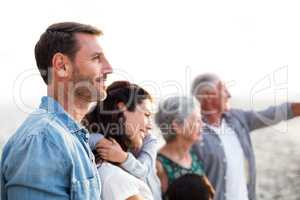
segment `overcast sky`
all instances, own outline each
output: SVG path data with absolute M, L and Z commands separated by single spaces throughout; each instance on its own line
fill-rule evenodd
M 34 58 L 33 49 L 36 42 L 43 31 L 52 23 L 64 21 L 76 21 L 93 25 L 103 30 L 104 35 L 101 41 L 106 55 L 115 70 L 115 74 L 109 78 L 109 82 L 118 79 L 128 79 L 149 89 L 157 97 L 165 96 L 174 93 L 187 93 L 192 78 L 202 72 L 214 72 L 220 75 L 228 84 L 233 96 L 248 98 L 279 98 L 284 99 L 288 96 L 292 100 L 300 99 L 300 9 L 298 1 L 256 0 L 247 1 L 239 0 L 212 0 L 206 1 L 172 0 L 126 0 L 64 1 L 60 0 L 38 1 L 29 0 L 23 1 L 9 0 L 0 2 L 0 23 L 1 27 L 0 48 L 0 64 L 2 71 L 0 75 L 1 103 L 20 103 L 22 98 L 26 105 L 36 105 L 45 93 L 45 86 L 37 71 Z

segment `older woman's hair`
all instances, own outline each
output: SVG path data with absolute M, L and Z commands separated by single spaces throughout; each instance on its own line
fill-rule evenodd
M 155 115 L 155 122 L 156 124 L 160 129 L 165 140 L 168 142 L 172 140 L 176 137 L 176 134 L 172 126 L 173 121 L 174 122 L 178 124 L 183 124 L 185 119 L 189 116 L 191 115 L 191 114 L 197 106 L 198 105 L 194 102 L 193 98 L 181 96 L 173 96 L 175 97 L 170 97 L 160 102 L 158 110 L 156 114 Z
M 125 120 L 126 120 L 122 110 L 118 107 L 119 102 L 124 104 L 129 112 L 134 112 L 137 106 L 143 102 L 143 100 L 148 99 L 152 101 L 150 94 L 144 89 L 135 84 L 131 83 L 127 81 L 116 81 L 111 84 L 107 89 L 107 96 L 105 100 L 97 103 L 97 105 L 94 110 L 86 115 L 82 123 L 88 129 L 90 133 L 99 133 L 103 134 L 107 138 L 112 138 L 116 140 L 120 145 L 125 152 L 130 147 L 130 143 L 126 133 L 124 124 Z
M 201 94 L 204 90 L 209 89 L 210 89 L 215 86 L 216 82 L 217 82 L 221 79 L 216 74 L 210 73 L 204 73 L 206 74 L 201 74 L 196 77 L 195 78 L 192 83 L 191 88 L 191 94 L 194 96 Z

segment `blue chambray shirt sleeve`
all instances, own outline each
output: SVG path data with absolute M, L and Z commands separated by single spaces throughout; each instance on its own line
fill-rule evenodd
M 250 131 L 261 128 L 269 126 L 274 125 L 284 120 L 286 120 L 290 119 L 294 117 L 291 106 L 291 103 L 284 103 L 278 106 L 271 106 L 264 110 L 258 111 L 252 111 L 254 110 L 248 111 L 238 111 L 240 112 L 235 111 L 240 119 L 244 121 L 247 125 Z
M 11 200 L 37 200 L 44 199 L 42 200 L 55 199 L 69 199 L 70 181 L 68 172 L 70 167 L 64 156 L 64 152 L 60 151 L 59 146 L 48 139 L 44 133 L 36 133 L 28 136 L 21 141 L 8 148 L 6 152 L 3 152 L 3 158 L 1 169 L 1 197 L 5 200 L 7 196 Z M 5 179 L 10 181 L 4 183 Z M 14 151 L 13 153 L 8 151 Z
M 158 146 L 158 141 L 156 137 L 151 134 L 148 134 L 144 140 L 144 144 L 143 144 L 142 148 L 138 154 L 137 158 L 131 153 L 129 151 L 127 160 L 121 164 L 121 167 L 136 177 L 141 179 L 146 178 L 151 170 L 155 167 L 155 163 L 157 154 Z

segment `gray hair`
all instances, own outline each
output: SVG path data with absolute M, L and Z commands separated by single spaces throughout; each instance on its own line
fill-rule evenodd
M 189 116 L 191 115 L 191 114 L 197 106 L 193 98 L 186 97 L 182 96 L 173 96 L 175 97 L 170 97 L 160 102 L 158 110 L 156 114 L 155 115 L 155 122 L 158 127 L 159 127 L 166 142 L 168 142 L 172 140 L 176 137 L 176 134 L 172 127 L 172 123 L 175 122 L 179 124 L 183 124 L 185 119 Z
M 213 87 L 214 85 L 215 87 L 216 82 L 220 81 L 220 77 L 215 74 L 211 73 L 204 73 L 206 74 L 201 74 L 196 77 L 195 78 L 192 83 L 191 89 L 191 93 L 194 97 L 195 96 L 202 93 L 203 91 Z

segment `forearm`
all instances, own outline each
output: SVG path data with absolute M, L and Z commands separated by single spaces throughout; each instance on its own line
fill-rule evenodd
M 148 159 L 144 162 L 134 157 L 135 156 L 131 153 L 128 153 L 128 156 L 126 161 L 121 164 L 121 167 L 127 171 L 134 176 L 140 179 L 141 179 L 145 178 L 148 174 L 152 164 L 147 162 Z M 143 159 L 144 161 L 145 161 L 145 159 Z
M 154 169 L 155 165 L 157 150 L 157 142 L 156 138 L 151 138 L 150 136 L 145 142 L 141 150 L 137 156 L 136 158 L 132 153 L 128 153 L 128 157 L 126 161 L 121 164 L 121 167 L 133 175 L 139 178 L 143 178 L 147 176 L 152 168 Z
M 249 111 L 241 112 L 241 116 L 240 117 L 244 119 L 247 124 L 250 131 L 260 128 L 261 128 L 269 126 L 274 125 L 284 120 L 292 119 L 290 118 L 294 117 L 293 107 L 293 104 L 289 103 L 285 103 L 278 106 L 271 106 L 268 108 L 264 110 L 260 111 Z M 298 104 L 296 107 L 298 112 Z

